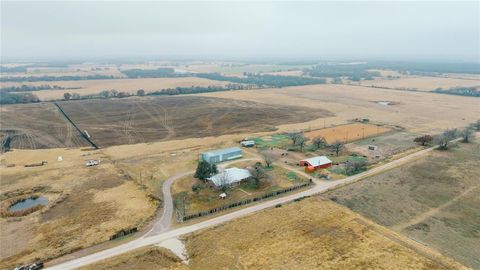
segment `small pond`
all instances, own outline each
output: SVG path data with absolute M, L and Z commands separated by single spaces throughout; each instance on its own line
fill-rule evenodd
M 23 210 L 39 205 L 45 205 L 48 203 L 48 199 L 44 197 L 40 196 L 35 198 L 30 198 L 23 200 L 17 202 L 9 207 L 9 211 L 10 211 L 14 212 Z
M 387 106 L 392 105 L 392 102 L 388 101 L 378 101 L 377 103 L 381 105 Z

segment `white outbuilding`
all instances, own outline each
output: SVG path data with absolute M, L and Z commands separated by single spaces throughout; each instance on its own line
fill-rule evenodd
M 229 168 L 207 179 L 212 182 L 215 186 L 215 187 L 219 188 L 223 186 L 233 186 L 238 185 L 241 181 L 251 177 L 251 175 L 249 171 L 245 169 L 241 169 L 237 168 L 233 167 L 235 168 Z

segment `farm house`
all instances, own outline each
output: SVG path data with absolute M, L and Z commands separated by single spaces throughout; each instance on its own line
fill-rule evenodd
M 235 159 L 243 157 L 243 155 L 242 150 L 238 147 L 231 147 L 233 148 L 228 148 L 222 149 L 206 152 L 200 154 L 200 159 L 206 161 L 211 164 L 217 163 L 221 162 Z
M 316 169 L 320 169 L 327 168 L 331 166 L 332 166 L 332 161 L 325 156 L 316 156 L 318 157 L 313 157 L 308 159 L 300 160 L 299 165 L 305 167 L 305 170 L 310 171 L 315 171 Z
M 247 179 L 252 176 L 251 175 L 249 171 L 245 169 L 240 169 L 235 167 L 233 168 L 229 168 L 224 170 L 224 171 L 209 178 L 206 178 L 214 184 L 216 188 L 219 188 L 223 186 L 233 186 L 237 185 L 243 180 Z

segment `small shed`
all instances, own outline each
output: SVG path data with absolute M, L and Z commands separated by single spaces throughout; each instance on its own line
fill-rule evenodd
M 232 148 L 228 148 L 222 149 L 206 152 L 200 154 L 200 159 L 209 162 L 207 163 L 213 164 L 221 162 L 235 159 L 242 158 L 243 156 L 242 150 L 238 147 L 230 147 Z
M 332 161 L 325 156 L 318 156 L 314 157 L 302 160 L 299 162 L 300 166 L 304 166 L 307 171 L 313 171 L 317 169 L 321 169 L 326 168 L 332 166 Z

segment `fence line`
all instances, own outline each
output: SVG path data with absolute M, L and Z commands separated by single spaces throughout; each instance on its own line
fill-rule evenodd
M 313 184 L 313 182 L 310 178 L 309 182 L 284 189 L 265 194 L 261 196 L 232 203 L 204 211 L 196 212 L 196 213 L 183 216 L 180 211 L 176 210 L 176 216 L 177 222 L 184 222 L 188 220 L 212 214 L 229 209 L 236 207 L 246 205 L 255 202 L 263 200 L 289 192 L 295 190 L 309 186 Z

